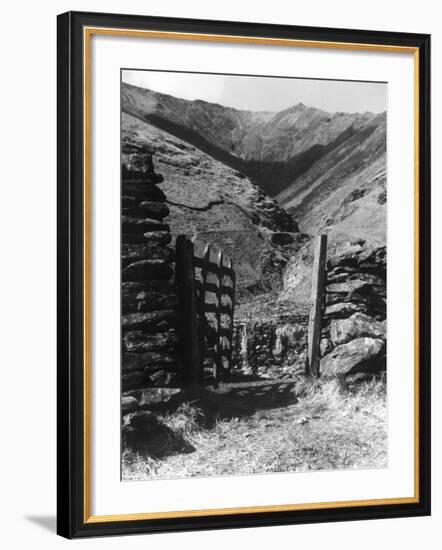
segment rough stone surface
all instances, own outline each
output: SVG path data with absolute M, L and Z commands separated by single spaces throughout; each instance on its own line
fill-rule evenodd
M 123 266 L 124 268 L 130 263 L 146 259 L 155 260 L 161 260 L 168 263 L 172 258 L 172 251 L 168 248 L 156 245 L 150 245 L 147 243 L 140 243 L 138 244 L 122 244 L 121 251 L 121 255 Z
M 263 376 L 270 375 L 275 377 L 290 376 L 300 372 L 304 368 L 307 345 L 307 335 L 308 315 L 293 315 L 277 317 L 267 320 L 254 319 L 237 321 L 234 328 L 233 345 L 233 361 L 234 369 Z
M 138 331 L 127 332 L 123 338 L 123 343 L 125 351 L 137 351 L 139 352 L 165 350 L 163 349 L 174 350 L 179 342 L 178 334 L 174 330 L 162 333 L 149 333 L 138 330 Z
M 178 311 L 169 309 L 167 310 L 148 312 L 141 312 L 124 315 L 122 318 L 122 324 L 123 330 L 131 330 L 140 329 L 144 330 L 153 329 L 160 329 L 164 331 L 175 327 L 179 321 L 180 315 Z
M 169 280 L 174 272 L 166 260 L 156 259 L 150 260 L 141 260 L 130 264 L 122 270 L 122 277 L 124 281 L 142 281 L 151 279 L 156 280 Z
M 163 245 L 168 245 L 171 241 L 171 233 L 166 229 L 164 230 L 152 231 L 148 231 L 143 234 L 144 239 L 148 241 L 152 244 Z
M 322 357 L 328 353 L 332 350 L 332 344 L 330 338 L 322 338 L 320 342 L 320 357 Z
M 159 232 L 168 231 L 169 228 L 167 224 L 163 224 L 161 221 L 153 219 L 147 218 L 138 218 L 126 216 L 122 216 L 121 220 L 122 224 L 122 231 L 125 233 L 137 233 L 135 234 L 157 231 Z
M 159 368 L 164 369 L 171 369 L 175 370 L 179 367 L 180 361 L 179 357 L 170 353 L 158 351 L 154 352 L 135 353 L 133 352 L 123 353 L 122 361 L 123 373 L 135 371 L 151 372 Z
M 122 399 L 121 403 L 121 407 L 123 412 L 127 411 L 132 410 L 138 405 L 138 402 L 136 398 L 131 396 L 123 396 Z
M 156 219 L 161 219 L 168 216 L 170 211 L 168 206 L 164 202 L 154 201 L 142 201 L 139 205 L 139 207 L 145 214 L 148 217 Z
M 320 368 L 321 373 L 326 376 L 354 374 L 356 372 L 370 372 L 375 373 L 385 368 L 385 343 L 382 339 L 365 338 L 357 338 L 347 343 L 335 347 L 332 352 L 326 355 L 321 359 Z
M 386 338 L 386 323 L 378 321 L 377 320 L 362 313 L 355 313 L 347 319 L 337 320 L 332 320 L 330 327 L 331 340 L 335 346 L 346 343 L 356 338 L 367 337 L 385 340 Z
M 168 281 L 160 280 L 147 280 L 143 281 L 122 281 L 122 296 L 123 302 L 127 300 L 133 301 L 137 301 L 149 299 L 152 292 L 163 294 L 172 294 L 176 289 L 174 284 Z
M 351 315 L 356 312 L 364 311 L 365 309 L 362 304 L 356 304 L 349 302 L 339 303 L 328 306 L 325 310 L 324 314 L 324 318 L 337 319 L 341 318 L 345 318 Z
M 134 397 L 140 407 L 145 406 L 154 405 L 160 403 L 168 402 L 175 397 L 181 395 L 184 391 L 180 388 L 175 388 L 173 387 L 169 388 L 163 387 L 165 388 L 146 388 L 137 390 L 133 390 L 126 393 L 123 395 Z

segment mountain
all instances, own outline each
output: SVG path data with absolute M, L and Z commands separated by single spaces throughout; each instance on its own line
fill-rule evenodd
M 359 131 L 367 123 L 376 117 L 371 113 L 328 113 L 319 109 L 308 107 L 301 103 L 280 112 L 255 112 L 231 108 L 200 100 L 191 101 L 122 83 L 122 101 L 123 111 L 187 141 L 218 160 L 246 174 L 268 194 L 274 196 L 281 192 L 321 158 Z
M 298 178 L 293 184 L 278 194 L 277 199 L 298 220 L 300 225 L 310 233 L 315 234 L 325 230 L 335 240 L 355 237 L 370 241 L 374 244 L 384 245 L 386 237 L 386 115 L 383 113 L 374 117 L 350 137 L 321 158 L 305 173 Z
M 186 234 L 200 244 L 208 242 L 221 249 L 229 256 L 234 258 L 237 275 L 237 286 L 240 298 L 264 291 L 277 290 L 281 287 L 284 268 L 295 243 L 284 244 L 286 239 L 296 241 L 297 227 L 291 216 L 273 199 L 267 196 L 250 179 L 223 163 L 214 159 L 196 147 L 123 111 L 122 118 L 122 141 L 126 144 L 131 143 L 147 145 L 152 152 L 155 170 L 165 178 L 161 188 L 165 194 L 170 213 L 167 219 L 174 239 L 178 234 Z
M 184 232 L 210 240 L 233 254 L 239 263 L 240 292 L 252 292 L 273 287 L 278 290 L 285 280 L 287 285 L 297 284 L 301 296 L 307 295 L 313 254 L 312 242 L 304 236 L 328 233 L 330 254 L 343 243 L 366 241 L 367 245 L 384 246 L 386 239 L 386 113 L 329 113 L 300 103 L 279 112 L 255 112 L 236 109 L 200 100 L 191 101 L 122 83 L 123 138 L 147 142 L 154 152 L 154 160 L 157 170 L 165 176 L 164 188 L 171 205 L 171 231 Z

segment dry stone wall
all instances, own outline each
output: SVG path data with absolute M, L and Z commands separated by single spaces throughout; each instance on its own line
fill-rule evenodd
M 321 358 L 320 369 L 322 375 L 343 377 L 348 381 L 372 376 L 386 370 L 386 247 L 373 248 L 367 247 L 363 242 L 349 245 L 328 260 L 324 319 L 320 349 Z
M 178 326 L 180 321 L 179 305 L 173 277 L 173 249 L 169 246 L 171 239 L 169 227 L 165 220 L 169 213 L 164 194 L 158 186 L 163 180 L 162 176 L 155 173 L 151 154 L 148 150 L 124 141 L 123 146 L 122 184 L 122 238 L 121 251 L 122 273 L 122 411 L 129 411 L 141 406 L 166 399 L 178 389 L 181 373 Z
M 234 327 L 233 344 L 233 352 L 232 356 L 234 371 L 246 374 L 252 374 L 264 377 L 290 377 L 304 371 L 306 358 L 307 346 L 308 316 L 304 313 L 298 314 L 292 313 L 275 315 L 269 319 L 259 319 L 237 320 Z

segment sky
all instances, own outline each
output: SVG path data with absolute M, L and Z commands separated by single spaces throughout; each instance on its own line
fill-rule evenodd
M 337 81 L 327 80 L 244 76 L 152 71 L 142 70 L 122 70 L 123 82 L 182 98 L 191 100 L 200 99 L 230 107 L 254 111 L 280 111 L 299 103 L 331 112 L 369 112 L 377 113 L 385 111 L 387 106 L 387 83 Z

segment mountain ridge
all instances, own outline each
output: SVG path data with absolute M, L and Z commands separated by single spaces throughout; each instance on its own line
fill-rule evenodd
M 201 100 L 188 100 L 123 83 L 122 88 L 122 103 L 123 111 L 187 141 L 213 157 L 252 178 L 269 196 L 275 196 L 291 185 L 331 148 L 356 132 L 365 124 L 377 116 L 372 113 L 331 113 L 299 103 L 279 112 L 240 110 Z
M 164 189 L 171 209 L 170 223 L 173 236 L 184 232 L 196 241 L 210 242 L 234 256 L 238 271 L 239 291 L 246 294 L 272 290 L 280 292 L 282 284 L 297 288 L 297 301 L 308 297 L 314 241 L 308 235 L 328 234 L 330 255 L 343 243 L 365 241 L 367 245 L 386 246 L 386 113 L 331 113 L 298 104 L 277 113 L 242 111 L 201 100 L 187 100 L 129 85 L 122 84 L 122 138 L 149 145 L 154 154 L 155 167 L 164 177 Z

